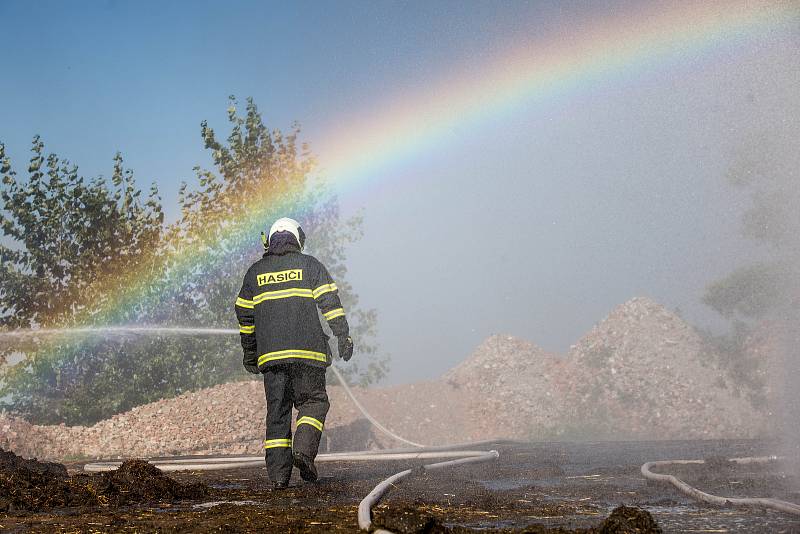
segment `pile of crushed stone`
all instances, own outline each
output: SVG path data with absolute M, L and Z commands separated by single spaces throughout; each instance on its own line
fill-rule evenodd
M 65 467 L 60 464 L 23 459 L 13 453 L 0 449 L 0 512 L 29 511 L 47 511 L 53 508 L 112 505 L 116 506 L 144 502 L 166 502 L 203 497 L 209 493 L 209 488 L 203 484 L 181 484 L 165 475 L 154 466 L 143 460 L 128 460 L 116 471 L 94 475 L 79 475 L 69 476 Z
M 715 365 L 720 356 L 711 354 L 698 333 L 677 315 L 648 298 L 636 297 L 617 307 L 573 345 L 566 355 L 551 354 L 532 343 L 509 336 L 495 335 L 484 341 L 470 358 L 444 375 L 448 384 L 471 393 L 466 410 L 486 426 L 486 436 L 497 436 L 491 430 L 504 429 L 502 436 L 536 441 L 756 438 L 771 435 L 770 418 L 750 402 L 751 397 Z

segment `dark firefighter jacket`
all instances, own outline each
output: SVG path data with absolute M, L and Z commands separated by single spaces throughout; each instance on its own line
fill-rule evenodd
M 340 337 L 349 335 L 349 327 L 340 300 L 337 287 L 325 267 L 315 258 L 295 250 L 280 255 L 267 254 L 248 269 L 235 305 L 246 364 L 255 365 L 262 371 L 267 366 L 284 362 L 301 362 L 321 367 L 330 366 L 331 358 L 327 336 L 322 329 L 317 308 L 328 322 L 334 335 Z

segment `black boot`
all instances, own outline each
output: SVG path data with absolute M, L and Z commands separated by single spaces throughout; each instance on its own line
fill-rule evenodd
M 289 480 L 284 480 L 286 481 L 281 481 L 273 482 L 272 485 L 272 490 L 275 491 L 287 489 L 289 485 Z
M 291 475 L 291 450 L 286 447 L 281 449 L 268 449 L 266 452 L 266 458 L 273 461 L 272 466 L 269 461 L 266 463 L 268 475 L 271 482 L 271 491 L 278 491 L 288 488 Z M 285 458 L 281 458 L 282 454 L 278 456 L 275 451 L 288 453 Z M 284 459 L 286 463 L 282 462 L 276 466 L 275 463 Z M 273 458 L 268 457 L 272 454 Z
M 293 465 L 299 469 L 301 478 L 307 482 L 312 482 L 316 481 L 318 477 L 316 468 L 312 459 L 300 452 L 293 452 Z

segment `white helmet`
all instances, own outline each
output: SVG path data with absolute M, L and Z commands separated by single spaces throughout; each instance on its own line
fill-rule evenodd
M 305 241 L 305 234 L 297 221 L 296 220 L 284 217 L 279 219 L 271 226 L 268 237 L 265 245 L 268 246 L 274 234 L 278 232 L 287 231 L 294 235 L 302 251 Z

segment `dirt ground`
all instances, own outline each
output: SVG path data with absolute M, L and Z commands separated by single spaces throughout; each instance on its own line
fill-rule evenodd
M 798 480 L 783 473 L 780 464 L 733 466 L 720 459 L 738 456 L 760 456 L 776 452 L 770 443 L 751 441 L 694 441 L 688 442 L 557 443 L 496 446 L 501 456 L 496 462 L 459 467 L 402 481 L 374 511 L 374 524 L 398 532 L 506 533 L 531 532 L 641 532 L 771 532 L 800 533 L 800 517 L 765 510 L 710 506 L 696 503 L 670 486 L 647 482 L 639 472 L 642 463 L 653 460 L 706 458 L 715 460 L 712 466 L 683 466 L 670 472 L 705 491 L 726 496 L 773 497 L 799 503 Z M 289 490 L 271 492 L 264 468 L 246 468 L 222 471 L 173 473 L 168 477 L 152 472 L 143 462 L 130 462 L 121 474 L 81 475 L 82 464 L 68 464 L 70 478 L 56 467 L 48 467 L 42 475 L 70 488 L 91 488 L 97 497 L 60 503 L 55 501 L 5 507 L 11 511 L 0 512 L 0 532 L 356 532 L 357 503 L 383 478 L 419 463 L 395 462 L 319 463 L 321 481 L 309 485 L 293 478 Z M 8 499 L 8 476 L 0 488 L 0 499 Z M 36 481 L 25 480 L 29 492 Z M 20 487 L 16 478 L 10 487 Z

